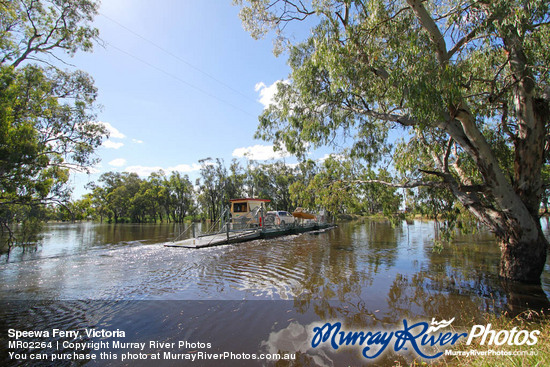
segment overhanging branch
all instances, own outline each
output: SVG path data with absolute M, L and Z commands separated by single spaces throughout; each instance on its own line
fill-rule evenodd
M 405 188 L 426 187 L 445 187 L 446 183 L 442 181 L 430 181 L 422 180 L 408 181 L 404 183 L 397 183 L 380 180 L 374 179 L 370 179 L 366 180 L 361 180 L 339 181 L 344 182 L 351 184 L 370 184 L 375 183 L 380 184 L 391 187 L 398 188 Z
M 352 105 L 354 104 L 344 104 L 343 108 L 353 112 L 359 114 L 373 118 L 381 121 L 394 122 L 406 127 L 414 126 L 420 123 L 409 115 L 402 115 L 390 113 L 386 113 L 377 111 L 370 109 L 366 101 L 362 100 L 361 102 L 366 108 L 359 108 Z M 363 97 L 356 96 L 361 99 Z

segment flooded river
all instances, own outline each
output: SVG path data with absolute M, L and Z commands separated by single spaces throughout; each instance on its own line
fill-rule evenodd
M 484 233 L 457 236 L 455 243 L 433 252 L 434 224 L 428 221 L 417 221 L 394 228 L 385 221 L 344 222 L 332 230 L 202 249 L 167 248 L 163 244 L 178 235 L 178 225 L 116 225 L 92 223 L 54 224 L 46 226 L 42 245 L 36 250 L 23 253 L 15 251 L 8 257 L 2 256 L 0 266 L 0 324 L 3 365 L 28 365 L 29 361 L 9 359 L 8 351 L 25 353 L 25 348 L 7 350 L 9 329 L 36 330 L 59 328 L 65 330 L 107 329 L 125 331 L 127 341 L 147 342 L 146 353 L 150 355 L 165 349 L 147 343 L 151 341 L 167 343 L 183 340 L 211 345 L 207 350 L 219 352 L 274 353 L 285 351 L 297 354 L 293 365 L 339 366 L 344 364 L 357 365 L 364 362 L 357 348 L 337 351 L 311 347 L 310 330 L 315 323 L 337 320 L 348 327 L 362 330 L 392 327 L 406 320 L 456 319 L 454 327 L 471 326 L 485 312 L 516 312 L 518 300 L 535 305 L 550 294 L 550 274 L 548 266 L 543 276 L 542 288 L 504 284 L 498 278 L 499 250 L 490 234 Z M 249 361 L 229 360 L 220 365 L 269 365 L 270 361 Z M 107 357 L 87 365 L 126 365 Z M 88 362 L 71 360 L 55 365 L 80 365 Z M 376 361 L 381 365 L 398 357 L 389 355 Z M 151 360 L 133 360 L 131 365 L 150 365 Z M 108 340 L 103 336 L 90 336 L 89 341 Z M 173 361 L 164 360 L 158 365 L 180 365 Z M 121 353 L 111 345 L 104 352 Z M 548 222 L 544 221 L 545 232 L 549 234 Z

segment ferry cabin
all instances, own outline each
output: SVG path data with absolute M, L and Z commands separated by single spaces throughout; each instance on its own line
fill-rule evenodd
M 233 220 L 242 218 L 243 217 L 250 217 L 250 214 L 257 211 L 262 205 L 265 211 L 265 205 L 271 201 L 267 199 L 245 198 L 239 199 L 230 199 L 231 208 L 230 209 Z

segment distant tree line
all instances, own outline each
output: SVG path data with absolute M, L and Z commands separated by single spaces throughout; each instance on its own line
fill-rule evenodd
M 282 162 L 263 164 L 249 160 L 245 167 L 234 159 L 227 168 L 222 159 L 201 159 L 200 177 L 193 184 L 188 176 L 174 171 L 168 175 L 162 171 L 154 172 L 146 178 L 140 178 L 136 173 L 120 172 L 108 172 L 101 175 L 98 181 L 88 185 L 90 192 L 80 199 L 67 204 L 51 207 L 46 216 L 48 220 L 94 220 L 115 223 L 130 222 L 134 223 L 181 222 L 185 220 L 216 220 L 232 198 L 252 197 L 272 200 L 268 207 L 275 210 L 292 210 L 299 206 L 312 211 L 326 210 L 333 215 L 350 214 L 362 215 L 376 213 L 390 214 L 399 211 L 403 198 L 397 189 L 367 182 L 351 189 L 348 182 L 352 179 L 388 179 L 389 173 L 383 169 L 376 172 L 368 171 L 349 157 L 333 156 L 321 162 L 308 160 L 296 165 L 288 165 Z

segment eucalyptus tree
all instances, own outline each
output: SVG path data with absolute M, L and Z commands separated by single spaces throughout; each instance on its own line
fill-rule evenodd
M 358 205 L 360 210 L 369 214 L 383 213 L 389 216 L 394 215 L 400 210 L 401 204 L 403 198 L 396 187 L 389 187 L 375 183 L 371 183 L 368 181 L 381 180 L 379 181 L 389 182 L 392 178 L 387 169 L 381 168 L 376 171 L 372 170 L 365 170 L 359 174 L 359 181 L 364 183 L 358 185 L 359 192 Z
M 145 181 L 149 184 L 144 186 L 148 187 L 144 194 L 147 198 L 148 214 L 154 222 L 158 216 L 159 222 L 163 221 L 166 204 L 169 200 L 169 191 L 165 184 L 167 182 L 165 173 L 161 170 L 157 172 L 152 172 Z
M 154 189 L 152 182 L 148 180 L 140 180 L 137 192 L 133 195 L 129 195 L 128 192 L 127 187 L 122 186 L 120 191 L 115 191 L 116 195 L 113 199 L 120 199 L 120 203 L 124 200 L 126 202 L 127 214 L 131 223 L 143 223 L 147 221 L 148 217 L 153 221 L 156 221 L 157 210 L 158 206 L 157 198 L 153 195 Z
M 319 172 L 319 168 L 316 162 L 310 159 L 301 161 L 296 168 L 295 172 L 296 176 L 296 180 L 289 186 L 290 197 L 298 206 L 311 211 L 317 211 L 318 207 L 315 201 L 316 197 L 318 196 L 316 190 L 311 183 L 314 178 Z
M 198 199 L 207 217 L 212 221 L 214 221 L 220 217 L 224 205 L 228 203 L 228 198 L 226 198 L 226 188 L 228 176 L 227 170 L 222 159 L 217 158 L 214 162 L 211 157 L 204 159 L 198 161 L 201 163 L 200 177 L 196 182 L 200 193 Z
M 108 218 L 108 210 L 107 201 L 106 197 L 107 193 L 105 188 L 100 186 L 96 186 L 95 182 L 88 183 L 85 187 L 91 190 L 90 197 L 91 195 L 91 206 L 95 215 L 95 218 L 99 217 L 101 223 L 103 222 L 103 218 L 107 216 Z
M 187 175 L 182 176 L 180 172 L 173 171 L 165 185 L 168 191 L 168 200 L 167 213 L 172 216 L 175 222 L 182 223 L 187 215 L 192 214 L 196 206 L 194 201 L 195 197 L 195 191 L 193 186 Z
M 98 8 L 98 2 L 90 0 L 15 0 L 0 2 L 0 220 L 3 230 L 8 229 L 10 222 L 21 220 L 9 215 L 5 207 L 15 205 L 40 205 L 53 202 L 67 202 L 70 190 L 66 184 L 70 169 L 86 170 L 96 162 L 93 152 L 100 144 L 106 133 L 104 126 L 94 121 L 94 107 L 97 91 L 91 78 L 84 72 L 77 70 L 62 70 L 53 64 L 64 65 L 63 55 L 72 55 L 79 50 L 90 51 L 98 32 L 90 24 Z
M 359 199 L 360 190 L 354 190 L 347 182 L 356 179 L 359 175 L 354 161 L 342 155 L 332 155 L 326 159 L 322 163 L 319 171 L 310 182 L 307 191 L 312 192 L 316 208 L 327 210 L 331 216 L 341 214 L 351 214 Z
M 134 217 L 134 219 L 143 217 L 144 213 L 147 209 L 145 204 L 143 198 L 136 199 L 137 195 L 142 187 L 142 181 L 136 173 L 120 172 L 106 172 L 101 175 L 98 181 L 100 185 L 94 184 L 87 185 L 92 191 L 92 195 L 99 195 L 99 199 L 104 201 L 105 211 L 110 223 L 114 219 L 114 223 L 118 223 L 126 217 Z
M 279 84 L 274 103 L 261 115 L 257 136 L 285 146 L 291 153 L 302 152 L 307 148 L 337 142 L 340 135 L 353 136 L 352 154 L 374 160 L 389 146 L 388 131 L 398 129 L 405 131 L 403 143 L 393 152 L 404 179 L 384 184 L 409 188 L 423 186 L 442 188 L 451 193 L 457 202 L 496 234 L 501 250 L 500 275 L 507 279 L 538 283 L 545 264 L 548 243 L 541 229 L 538 212 L 546 185 L 541 174 L 549 159 L 549 95 L 548 74 L 550 62 L 550 17 L 548 0 L 450 0 L 432 1 L 410 0 L 383 1 L 379 0 L 321 0 L 308 2 L 285 0 L 237 0 L 245 27 L 257 38 L 275 29 L 277 44 L 288 50 L 291 73 L 287 81 Z M 287 24 L 299 21 L 312 30 L 302 41 L 292 45 L 283 31 L 293 28 Z
M 286 164 L 283 162 L 279 161 L 265 166 L 270 182 L 271 194 L 269 198 L 273 201 L 274 208 L 292 211 L 296 206 L 295 203 L 291 198 L 290 191 L 289 192 L 290 186 L 296 181 L 295 170 L 293 167 Z
M 270 199 L 269 181 L 269 177 L 264 165 L 260 164 L 256 161 L 252 160 L 248 160 L 247 165 L 245 172 L 244 187 L 245 185 L 246 196 L 253 198 L 257 198 Z
M 245 188 L 246 172 L 236 159 L 233 159 L 229 168 L 229 173 L 227 178 L 225 187 L 226 197 L 228 199 L 240 198 L 246 196 Z
M 242 187 L 242 191 L 245 196 L 272 200 L 269 206 L 272 209 L 291 210 L 293 205 L 289 189 L 297 178 L 295 169 L 283 162 L 265 163 L 261 164 L 253 160 L 248 160 L 246 169 L 243 174 Z

